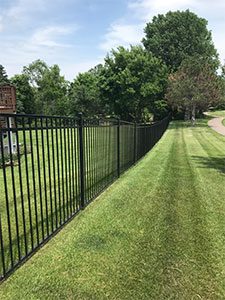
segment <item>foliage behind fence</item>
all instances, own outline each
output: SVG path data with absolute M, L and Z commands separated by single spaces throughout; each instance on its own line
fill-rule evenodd
M 126 170 L 150 150 L 160 138 L 168 126 L 169 121 L 168 117 L 159 122 L 152 125 L 145 125 L 126 122 L 114 119 L 97 119 L 93 120 L 80 118 L 57 117 L 26 115 L 5 115 L 0 115 L 2 127 L 0 127 L 0 182 L 1 186 L 0 215 L 0 279 L 4 278 L 33 253 L 66 223 Z

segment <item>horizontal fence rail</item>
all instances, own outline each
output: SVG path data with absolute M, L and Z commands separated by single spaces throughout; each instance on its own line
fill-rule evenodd
M 55 117 L 28 115 L 14 115 L 0 114 L 0 181 L 1 187 L 0 214 L 0 281 L 8 275 L 18 266 L 33 253 L 65 224 L 124 172 L 150 150 L 162 136 L 168 125 L 170 118 L 169 116 L 161 121 L 151 125 L 131 123 L 115 119 L 90 119 L 63 117 Z

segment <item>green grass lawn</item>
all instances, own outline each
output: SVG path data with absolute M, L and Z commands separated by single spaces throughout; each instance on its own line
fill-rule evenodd
M 213 111 L 207 112 L 207 114 L 213 117 L 225 117 L 225 110 L 219 110 L 217 111 Z
M 220 110 L 216 111 L 213 111 L 207 112 L 208 116 L 215 117 L 224 117 L 225 118 L 225 110 Z M 224 119 L 223 118 L 222 123 L 225 127 L 225 119 Z
M 173 122 L 158 144 L 134 167 L 127 172 L 86 209 L 67 225 L 64 229 L 0 286 L 0 299 L 135 299 L 225 299 L 225 183 L 225 138 L 206 126 L 206 120 L 202 120 L 194 128 L 182 122 Z

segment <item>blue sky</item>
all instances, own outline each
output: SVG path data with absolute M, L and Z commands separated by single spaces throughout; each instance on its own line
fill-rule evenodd
M 132 44 L 138 44 L 144 36 L 143 32 L 146 22 L 151 21 L 152 17 L 160 13 L 165 13 L 170 10 L 184 10 L 188 8 L 199 16 L 208 19 L 208 29 L 212 31 L 213 40 L 220 55 L 220 59 L 224 64 L 225 56 L 224 36 L 225 20 L 224 16 L 225 8 L 225 0 L 219 0 L 103 0 L 0 0 L 0 62 L 6 69 L 9 76 L 22 72 L 23 66 L 27 65 L 38 58 L 44 60 L 48 65 L 59 64 L 62 73 L 68 80 L 72 80 L 78 73 L 86 71 L 97 64 L 103 62 L 105 56 L 111 49 L 120 45 L 128 46 Z

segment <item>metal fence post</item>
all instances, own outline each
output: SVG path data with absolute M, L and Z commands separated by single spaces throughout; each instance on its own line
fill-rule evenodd
M 117 130 L 117 169 L 118 177 L 120 177 L 120 119 L 118 119 Z
M 134 163 L 136 163 L 136 140 L 137 132 L 136 134 L 137 128 L 137 124 L 135 120 L 134 127 Z
M 84 209 L 85 205 L 85 197 L 84 180 L 84 143 L 83 126 L 83 118 L 82 113 L 79 113 L 79 120 L 78 124 L 79 136 L 79 147 L 80 171 L 80 182 L 81 200 L 81 209 Z

